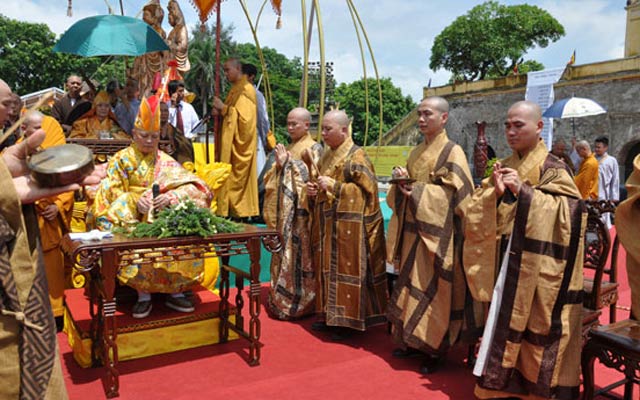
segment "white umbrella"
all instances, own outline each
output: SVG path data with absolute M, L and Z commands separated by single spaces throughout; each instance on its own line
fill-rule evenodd
M 598 115 L 608 112 L 603 107 L 593 100 L 587 98 L 571 97 L 572 98 L 561 99 L 553 104 L 543 113 L 543 117 L 550 118 L 572 118 L 573 137 L 575 137 L 575 126 L 573 118 L 580 117 Z

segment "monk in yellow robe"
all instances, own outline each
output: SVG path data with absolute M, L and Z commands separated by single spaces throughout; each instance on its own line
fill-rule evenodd
M 109 96 L 106 92 L 102 91 L 95 96 L 92 109 L 74 122 L 68 138 L 106 139 L 113 139 L 126 140 L 132 138 L 117 124 L 117 119 L 111 110 L 111 106 Z
M 64 264 L 64 257 L 59 246 L 63 236 L 69 232 L 74 200 L 74 192 L 67 192 L 36 201 L 35 205 L 41 236 L 41 241 L 44 257 L 45 269 L 49 290 L 50 303 L 58 323 L 64 312 L 63 302 L 65 285 L 69 274 L 65 273 Z M 36 130 L 43 129 L 47 134 L 41 146 L 44 149 L 65 144 L 66 140 L 61 126 L 56 120 L 37 111 L 33 111 L 26 115 L 21 130 L 24 138 L 31 136 Z
M 640 223 L 640 155 L 635 157 L 633 164 L 633 172 L 629 177 L 625 185 L 627 190 L 627 199 L 618 205 L 615 215 L 615 223 L 617 234 L 627 253 L 627 274 L 631 290 L 632 302 L 632 307 L 631 314 L 633 319 L 640 320 L 640 242 L 637 235 L 638 226 Z
M 320 318 L 311 328 L 318 330 L 333 330 L 333 340 L 340 340 L 355 330 L 363 331 L 370 326 L 386 322 L 385 314 L 388 297 L 383 219 L 379 204 L 377 180 L 373 166 L 363 149 L 353 143 L 349 130 L 350 120 L 343 111 L 334 110 L 325 115 L 322 122 L 322 136 L 326 147 L 319 164 L 319 176 L 316 182 L 307 182 L 308 206 L 312 215 L 311 240 L 314 268 L 317 279 L 316 309 Z
M 133 134 L 134 141 L 131 146 L 116 153 L 109 162 L 107 170 L 107 178 L 102 181 L 97 191 L 91 212 L 87 220 L 101 230 L 111 230 L 114 226 L 131 227 L 141 222 L 147 222 L 153 212 L 188 199 L 194 202 L 198 207 L 208 208 L 212 199 L 212 195 L 205 182 L 185 169 L 175 160 L 165 153 L 158 149 L 160 138 L 160 110 L 158 99 L 154 96 L 148 99 L 143 99 L 134 125 Z M 121 283 L 131 286 L 138 291 L 138 300 L 133 309 L 133 318 L 146 318 L 152 309 L 151 293 L 167 293 L 165 305 L 179 312 L 194 312 L 194 305 L 182 293 L 200 282 L 204 273 L 204 264 L 202 259 L 193 261 L 182 261 L 149 265 L 145 263 L 134 263 L 119 269 L 117 276 Z M 152 188 L 154 184 L 158 185 L 158 195 L 154 196 Z
M 583 282 L 582 268 L 584 231 L 586 226 L 586 209 L 566 164 L 549 152 L 539 137 L 543 127 L 540 107 L 533 102 L 521 101 L 512 105 L 508 112 L 505 124 L 506 139 L 513 152 L 511 156 L 496 163 L 491 174 L 473 194 L 465 216 L 463 263 L 471 293 L 477 301 L 490 302 L 490 308 L 473 373 L 479 378 L 474 394 L 482 399 L 516 396 L 521 399 L 575 399 L 579 397 Z
M 257 113 L 256 92 L 254 87 L 242 72 L 240 60 L 231 58 L 224 63 L 224 72 L 232 86 L 224 102 L 219 98 L 214 98 L 212 113 L 223 116 L 221 142 L 215 145 L 220 147 L 220 162 L 228 163 L 232 165 L 230 176 L 217 194 L 217 215 L 240 218 L 252 217 L 259 215 L 257 163 Z
M 484 320 L 481 304 L 473 301 L 466 284 L 462 267 L 462 221 L 474 186 L 464 151 L 448 138 L 445 128 L 449 113 L 449 103 L 441 97 L 428 97 L 418 105 L 418 126 L 425 140 L 413 149 L 407 161 L 407 168 L 397 167 L 393 173 L 393 178 L 410 178 L 416 181 L 391 185 L 386 199 L 393 212 L 389 225 L 387 249 L 388 261 L 394 264 L 399 273 L 390 302 L 387 315 L 392 324 L 394 337 L 401 347 L 393 351 L 392 355 L 401 359 L 422 353 L 426 356 L 420 368 L 421 373 L 427 374 L 435 371 L 448 351 L 458 340 L 462 332 L 468 341 L 473 341 L 480 336 Z
M 274 317 L 283 320 L 303 317 L 315 312 L 316 279 L 312 263 L 309 226 L 309 214 L 304 206 L 304 200 L 306 183 L 313 179 L 312 172 L 302 158 L 304 152 L 308 152 L 311 160 L 315 165 L 319 161 L 323 146 L 315 142 L 308 131 L 311 121 L 311 114 L 305 108 L 295 108 L 287 115 L 287 127 L 292 143 L 286 147 L 279 143 L 275 148 L 275 163 L 265 176 L 264 219 L 269 227 L 277 229 L 282 236 L 282 251 L 272 254 L 271 263 L 271 286 L 269 292 L 268 312 Z
M 575 147 L 577 153 L 582 159 L 578 172 L 574 178 L 577 187 L 583 199 L 598 199 L 599 164 L 591 150 L 589 142 L 583 140 L 578 142 Z

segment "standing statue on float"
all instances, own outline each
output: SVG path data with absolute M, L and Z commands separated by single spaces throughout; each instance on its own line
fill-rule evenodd
M 167 60 L 169 56 L 166 51 L 146 53 L 146 54 L 136 57 L 131 74 L 133 78 L 138 80 L 140 92 L 141 96 L 148 96 L 150 91 L 153 89 L 154 80 L 157 74 L 162 75 L 167 67 Z M 162 23 L 164 18 L 164 13 L 159 0 L 150 0 L 143 8 L 143 20 L 155 29 L 158 34 L 166 41 L 166 34 L 162 27 Z
M 170 0 L 167 7 L 168 11 L 168 18 L 170 25 L 174 28 L 170 31 L 167 42 L 171 52 L 171 58 L 176 60 L 178 65 L 177 70 L 183 74 L 190 70 L 190 63 L 188 57 L 188 31 L 185 22 L 184 16 L 176 0 Z

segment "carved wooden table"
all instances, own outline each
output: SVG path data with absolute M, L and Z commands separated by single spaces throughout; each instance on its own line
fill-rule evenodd
M 77 271 L 91 274 L 89 284 L 91 325 L 90 334 L 92 341 L 92 359 L 94 366 L 104 365 L 106 372 L 103 378 L 103 385 L 108 398 L 117 397 L 119 388 L 119 373 L 117 369 L 118 361 L 115 288 L 118 268 L 131 262 L 142 263 L 169 262 L 181 260 L 191 260 L 206 257 L 213 253 L 222 259 L 220 270 L 220 342 L 227 342 L 230 328 L 249 342 L 249 366 L 259 365 L 261 344 L 260 305 L 260 265 L 261 241 L 270 252 L 280 251 L 280 236 L 275 230 L 245 225 L 243 231 L 236 233 L 223 233 L 204 238 L 194 236 L 166 238 L 162 239 L 150 238 L 133 239 L 117 234 L 113 238 L 96 241 L 72 241 L 68 235 L 64 237 L 61 246 L 64 253 Z M 235 302 L 235 323 L 230 322 L 229 286 L 230 271 L 235 274 L 237 291 Z M 241 313 L 244 305 L 243 290 L 243 283 L 245 279 L 249 280 L 249 331 L 244 330 L 244 321 Z M 250 260 L 249 269 L 229 266 L 229 257 L 248 253 Z

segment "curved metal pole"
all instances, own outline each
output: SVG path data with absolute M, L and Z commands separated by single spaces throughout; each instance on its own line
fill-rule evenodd
M 215 69 L 214 97 L 220 97 L 220 54 L 221 42 L 220 38 L 221 30 L 221 6 L 222 0 L 217 0 L 216 13 L 217 14 L 216 21 L 216 46 Z M 217 114 L 214 117 L 214 127 L 215 131 L 214 144 L 215 148 L 214 161 L 220 161 L 220 154 L 222 135 L 221 131 L 222 123 L 221 115 Z M 209 137 L 208 133 L 205 137 L 205 146 L 206 162 L 209 163 Z
M 348 2 L 349 9 L 355 29 L 359 47 L 363 71 L 363 77 L 365 96 L 365 127 L 363 147 L 366 147 L 368 137 L 369 123 L 369 96 L 367 76 L 366 60 L 365 59 L 363 46 L 359 28 L 355 17 L 352 4 Z
M 307 27 L 306 4 L 305 0 L 301 0 L 302 22 L 303 46 L 303 69 L 299 100 L 299 106 L 307 109 L 308 101 L 308 69 L 309 53 L 310 41 L 312 33 L 313 19 L 315 11 L 315 3 L 312 3 L 308 26 Z
M 383 132 L 383 102 L 382 89 L 376 61 L 375 60 L 374 53 L 367 34 L 361 19 L 354 5 L 353 4 L 352 0 L 347 0 L 347 2 L 351 4 L 355 15 L 362 30 L 371 58 L 376 78 L 378 88 L 379 104 L 379 117 L 380 123 L 379 127 L 378 148 L 379 149 L 381 145 L 381 140 Z
M 265 90 L 267 102 L 270 110 L 271 118 L 271 126 L 272 132 L 275 128 L 274 113 L 273 105 L 271 88 L 270 86 L 267 68 L 258 38 L 256 28 L 252 22 L 245 0 L 239 0 L 246 18 L 251 30 L 253 36 L 261 66 L 263 71 L 263 75 L 265 84 Z
M 324 107 L 326 84 L 326 71 L 324 47 L 324 38 L 322 21 L 321 16 L 321 11 L 319 5 L 319 0 L 313 0 L 316 11 L 316 20 L 318 27 L 318 32 L 320 52 L 320 94 L 318 116 L 318 124 L 317 141 L 320 141 L 321 137 L 321 126 L 324 113 Z

